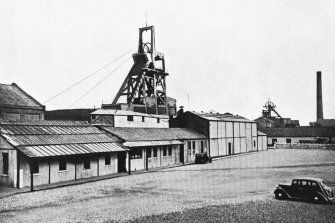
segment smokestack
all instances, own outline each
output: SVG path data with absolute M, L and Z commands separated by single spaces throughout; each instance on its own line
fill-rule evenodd
M 322 86 L 321 71 L 317 71 L 317 120 L 322 119 L 323 119 L 323 110 L 322 93 Z

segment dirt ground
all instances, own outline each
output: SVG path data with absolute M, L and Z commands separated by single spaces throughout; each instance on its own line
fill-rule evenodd
M 122 221 L 153 222 L 189 222 L 220 221 L 243 222 L 247 221 L 288 222 L 294 220 L 308 222 L 322 221 L 335 222 L 335 205 L 319 205 L 294 201 L 278 201 L 274 199 L 273 192 L 277 184 L 286 182 L 297 176 L 309 176 L 323 178 L 335 190 L 335 151 L 317 150 L 305 150 L 281 149 L 254 153 L 246 155 L 214 160 L 212 164 L 182 166 L 156 171 L 72 186 L 30 193 L 19 194 L 0 199 L 0 222 L 118 222 Z

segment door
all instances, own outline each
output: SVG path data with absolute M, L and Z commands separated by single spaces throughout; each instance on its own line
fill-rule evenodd
M 180 162 L 184 164 L 184 145 L 182 145 L 184 144 L 180 145 Z
M 230 142 L 228 144 L 228 155 L 232 155 L 232 146 Z
M 120 152 L 117 154 L 118 164 L 118 173 L 125 172 L 127 172 L 126 167 L 126 152 Z
M 149 157 L 150 159 L 152 154 L 151 153 L 151 148 L 146 148 L 146 163 L 145 161 L 146 166 L 146 170 L 148 170 L 149 166 Z

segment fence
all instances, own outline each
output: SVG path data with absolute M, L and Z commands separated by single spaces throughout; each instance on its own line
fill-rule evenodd
M 335 150 L 335 144 L 302 144 L 298 143 L 296 144 L 275 144 L 274 147 L 276 149 L 318 149 L 331 150 Z

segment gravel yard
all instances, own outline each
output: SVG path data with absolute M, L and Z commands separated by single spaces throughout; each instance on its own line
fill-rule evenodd
M 327 222 L 334 222 L 335 205 L 317 205 L 303 202 L 291 201 L 278 201 L 273 198 L 273 192 L 276 184 L 285 182 L 296 176 L 312 176 L 324 178 L 331 187 L 335 188 L 335 151 L 317 150 L 289 150 L 280 149 L 215 160 L 212 164 L 182 166 L 139 174 L 78 185 L 30 193 L 19 194 L 0 199 L 0 222 L 117 222 L 121 221 L 154 222 L 181 222 L 226 221 L 238 222 L 243 221 L 275 221 L 290 222 L 295 221 L 314 222 L 318 221 Z

